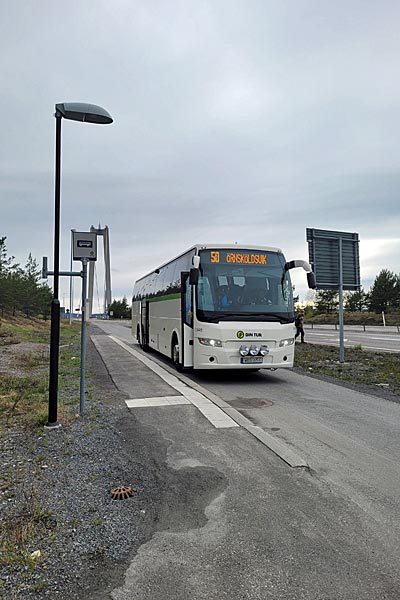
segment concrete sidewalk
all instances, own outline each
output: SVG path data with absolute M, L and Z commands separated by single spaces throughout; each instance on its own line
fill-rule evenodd
M 118 389 L 129 396 L 126 402 L 127 406 L 132 409 L 156 407 L 163 407 L 189 405 L 198 409 L 209 421 L 215 428 L 238 427 L 237 423 L 217 406 L 202 394 L 187 385 L 153 361 L 142 355 L 121 340 L 113 336 L 103 335 L 91 335 L 91 339 L 101 356 L 114 383 Z
M 307 463 L 301 455 L 293 450 L 289 445 L 255 425 L 237 410 L 211 392 L 182 374 L 171 373 L 171 369 L 167 365 L 163 364 L 152 354 L 151 358 L 138 348 L 133 348 L 132 340 L 126 336 L 124 340 L 112 335 L 106 335 L 102 332 L 91 334 L 91 339 L 102 358 L 117 389 L 127 394 L 126 404 L 129 409 L 136 409 L 190 405 L 192 409 L 196 407 L 208 421 L 216 428 L 224 428 L 241 427 L 279 457 L 291 467 L 308 467 Z

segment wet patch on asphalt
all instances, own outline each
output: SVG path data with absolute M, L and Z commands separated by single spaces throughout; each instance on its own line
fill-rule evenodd
M 231 406 L 240 410 L 246 410 L 272 406 L 273 402 L 269 400 L 258 398 L 238 398 L 233 400 L 226 402 Z

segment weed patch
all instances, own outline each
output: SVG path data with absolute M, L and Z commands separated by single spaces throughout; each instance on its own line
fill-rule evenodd
M 6 566 L 18 564 L 24 565 L 30 569 L 35 568 L 40 561 L 40 557 L 35 556 L 31 556 L 35 545 L 40 545 L 40 541 L 50 535 L 56 526 L 56 521 L 49 510 L 45 509 L 38 500 L 37 495 L 34 490 L 30 490 L 30 492 L 23 495 L 23 501 L 17 514 L 8 515 L 2 522 L 0 544 L 0 566 Z
M 2 339 L 4 343 L 0 344 L 0 359 L 3 359 L 3 371 L 0 371 L 0 433 L 9 427 L 20 426 L 31 429 L 46 423 L 47 419 L 48 393 L 48 362 L 49 324 L 43 322 L 33 323 L 14 323 L 2 324 L 1 331 L 3 335 Z M 65 416 L 65 405 L 79 401 L 79 371 L 80 367 L 79 352 L 79 324 L 71 326 L 62 323 L 60 331 L 59 376 L 59 405 L 60 415 Z M 24 351 L 26 347 L 35 349 L 32 351 Z M 68 415 L 65 421 L 70 421 L 72 417 Z M 45 338 L 46 344 L 42 343 L 41 338 Z M 40 328 L 34 331 L 35 326 Z
M 387 353 L 374 353 L 363 350 L 359 345 L 345 349 L 345 361 L 342 365 L 339 360 L 339 348 L 331 346 L 321 346 L 307 343 L 296 347 L 294 366 L 306 372 L 329 376 L 346 382 L 368 386 L 375 390 L 379 387 L 400 396 L 400 356 Z

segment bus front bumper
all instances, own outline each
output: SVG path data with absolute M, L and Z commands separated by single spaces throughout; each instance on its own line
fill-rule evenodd
M 238 369 L 243 370 L 268 369 L 289 368 L 293 367 L 294 353 L 294 345 L 281 348 L 277 347 L 270 349 L 269 353 L 264 356 L 250 357 L 252 356 L 241 357 L 239 353 L 239 344 L 237 348 L 215 347 L 204 346 L 197 342 L 195 346 L 194 361 L 194 367 L 198 369 Z

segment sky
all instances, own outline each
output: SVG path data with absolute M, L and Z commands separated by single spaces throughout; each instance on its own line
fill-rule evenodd
M 45 255 L 52 269 L 54 220 L 55 104 L 61 102 L 90 102 L 104 107 L 115 119 L 112 125 L 98 125 L 62 120 L 61 271 L 70 269 L 70 229 L 88 231 L 91 225 L 110 228 L 112 297 L 131 299 L 134 280 L 198 242 L 275 246 L 282 249 L 287 259 L 308 259 L 306 227 L 359 233 L 362 283 L 367 290 L 383 267 L 399 274 L 400 238 L 400 79 L 398 75 L 400 2 L 385 0 L 196 0 L 99 0 L 88 2 L 73 0 L 64 5 L 48 0 L 2 0 L 0 7 L 0 114 L 2 118 L 0 152 L 0 236 L 6 236 L 8 251 L 24 264 L 30 251 L 40 264 Z M 93 310 L 102 309 L 104 290 L 104 263 L 97 261 Z M 307 296 L 305 272 L 296 269 L 291 276 L 301 299 Z M 69 279 L 60 279 L 60 302 L 69 305 Z M 80 282 L 76 282 L 74 295 L 78 298 Z

